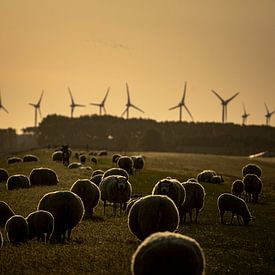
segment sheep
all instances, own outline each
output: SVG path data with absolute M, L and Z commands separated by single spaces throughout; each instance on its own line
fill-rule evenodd
M 0 226 L 4 226 L 9 218 L 15 215 L 14 211 L 13 211 L 7 203 L 3 201 L 0 201 Z
M 128 216 L 129 213 L 131 208 L 136 201 L 142 197 L 142 195 L 138 195 L 134 196 L 131 196 L 131 199 L 127 202 L 126 209 L 125 211 Z
M 27 176 L 20 174 L 16 175 L 13 175 L 8 178 L 6 185 L 7 190 L 11 190 L 23 188 L 30 188 L 31 186 L 29 179 Z
M 0 182 L 6 182 L 9 176 L 9 175 L 6 169 L 0 168 Z
M 98 186 L 99 186 L 103 176 L 103 174 L 99 174 L 92 176 L 90 179 L 90 181 L 97 185 Z
M 33 212 L 28 215 L 26 219 L 28 223 L 29 227 L 29 239 L 31 240 L 35 238 L 39 241 L 44 241 L 42 242 L 48 243 L 54 229 L 54 218 L 52 214 L 50 212 L 42 210 L 38 210 Z
M 3 246 L 3 241 L 4 243 L 3 238 L 1 231 L 0 232 L 0 250 Z
M 114 215 L 116 215 L 116 203 L 120 203 L 120 213 L 121 215 L 122 205 L 124 205 L 126 209 L 126 205 L 125 205 L 130 198 L 131 197 L 132 189 L 131 185 L 125 177 L 117 175 L 114 175 L 103 178 L 99 186 L 99 188 L 101 192 L 101 200 L 103 201 L 104 205 L 104 216 L 105 214 L 106 201 L 113 203 L 113 207 Z
M 145 164 L 144 159 L 143 157 L 138 155 L 139 156 L 133 156 L 131 157 L 133 161 L 133 167 L 135 170 L 136 171 L 141 171 L 139 170 L 143 169 L 144 165 Z
M 214 184 L 222 184 L 220 183 L 224 182 L 223 177 L 219 175 L 215 175 L 211 177 L 210 182 Z
M 113 154 L 112 157 L 112 162 L 113 166 L 116 165 L 117 165 L 117 163 L 118 159 L 122 156 L 119 154 Z
M 92 157 L 91 158 L 91 163 L 92 163 L 96 165 L 97 165 L 97 161 L 98 162 L 96 157 L 94 156 Z
M 158 274 L 177 274 L 200 275 L 205 274 L 205 258 L 203 250 L 197 241 L 193 238 L 176 233 L 166 232 L 157 232 L 146 238 L 138 247 L 132 256 L 131 263 L 131 271 L 133 275 Z
M 195 209 L 196 212 L 195 217 L 195 223 L 197 223 L 198 219 L 198 215 L 201 210 L 202 209 L 204 204 L 205 194 L 206 194 L 204 188 L 200 183 L 192 181 L 188 181 L 182 184 L 185 189 L 186 195 L 186 197 L 184 203 L 179 207 L 180 221 L 183 223 L 187 222 L 186 221 L 186 214 L 189 213 L 190 217 L 190 223 L 192 223 L 192 209 Z
M 80 164 L 84 164 L 85 163 L 87 158 L 86 155 L 82 154 L 84 155 L 80 155 L 79 157 L 79 161 L 82 163 Z
M 127 171 L 129 174 L 133 175 L 133 168 L 134 164 L 132 159 L 128 156 L 122 156 L 118 159 L 117 163 L 118 167 L 119 167 Z
M 59 181 L 58 177 L 54 170 L 47 168 L 39 167 L 41 168 L 36 168 L 32 169 L 32 170 L 29 177 L 31 185 L 33 186 L 42 185 L 57 185 Z
M 197 177 L 197 181 L 201 183 L 202 182 L 206 182 L 211 183 L 211 179 L 212 177 L 217 175 L 215 171 L 211 170 L 204 170 L 198 174 Z
M 92 176 L 92 177 L 96 175 L 101 174 L 103 175 L 104 173 L 104 171 L 99 169 L 95 170 L 94 170 L 91 176 Z
M 190 178 L 186 181 L 189 182 L 193 182 L 198 183 L 198 180 L 195 178 Z
M 67 145 L 62 145 L 61 151 L 62 153 L 62 161 L 64 166 L 68 166 L 70 162 L 70 160 L 69 160 L 72 153 L 73 152 L 69 149 L 69 145 L 65 144 Z
M 179 213 L 177 208 L 175 204 L 169 197 L 162 195 L 149 195 L 139 199 L 134 203 L 129 212 L 128 217 L 128 226 L 130 230 L 139 240 L 143 240 L 151 234 L 160 231 L 167 231 L 174 232 L 178 228 L 179 224 Z
M 26 155 L 24 155 L 23 158 L 23 162 L 34 162 L 39 161 L 39 158 L 37 156 L 30 154 Z
M 106 170 L 103 175 L 102 178 L 106 178 L 108 176 L 114 175 L 118 175 L 123 176 L 127 178 L 127 180 L 129 179 L 129 175 L 127 171 L 125 169 L 119 168 L 111 168 L 107 170 Z
M 63 153 L 60 149 L 59 151 L 55 151 L 52 155 L 51 157 L 53 161 L 63 161 Z
M 108 154 L 108 152 L 104 150 L 103 150 L 99 152 L 98 155 L 99 156 L 107 156 Z
M 236 196 L 241 197 L 242 194 L 244 190 L 244 184 L 242 180 L 239 179 L 235 180 L 232 184 L 231 189 L 231 193 Z
M 244 178 L 247 174 L 254 174 L 258 176 L 260 178 L 262 174 L 262 170 L 258 165 L 254 164 L 249 164 L 245 165 L 242 169 L 242 174 Z
M 235 214 L 237 215 L 237 219 L 240 226 L 241 225 L 240 216 L 241 216 L 245 225 L 249 225 L 248 224 L 252 218 L 252 217 L 247 206 L 247 205 L 244 200 L 232 194 L 228 193 L 223 193 L 218 197 L 217 202 L 218 208 L 219 210 L 220 220 L 222 224 L 225 224 L 224 218 L 223 218 L 225 211 L 230 211 L 232 214 L 231 220 L 230 224 L 232 224 L 233 218 Z
M 152 195 L 166 195 L 173 200 L 176 206 L 179 207 L 182 205 L 185 200 L 185 196 L 186 196 L 184 187 L 182 185 L 177 179 L 173 179 L 169 177 L 167 177 L 163 179 L 157 182 L 157 183 L 154 187 L 152 193 Z
M 82 200 L 84 205 L 85 211 L 84 218 L 90 218 L 92 217 L 94 208 L 96 207 L 99 201 L 100 195 L 100 191 L 97 185 L 90 181 L 91 180 L 83 179 L 78 179 L 72 186 L 70 190 L 72 192 L 78 195 Z
M 14 155 L 14 157 L 10 157 L 7 159 L 7 163 L 10 164 L 16 163 L 23 162 L 23 159 L 19 157 L 15 157 Z
M 262 188 L 262 182 L 260 178 L 255 174 L 247 174 L 243 179 L 244 187 L 245 193 L 246 191 L 246 201 L 251 202 L 257 203 L 258 201 L 258 197 L 261 192 Z M 252 199 L 251 201 L 251 197 L 252 195 Z
M 56 191 L 54 192 L 50 192 L 44 195 L 41 199 L 38 204 L 37 210 L 44 210 L 49 212 L 53 215 L 54 219 L 54 230 L 52 235 L 50 239 L 54 242 L 65 242 L 66 233 L 68 232 L 67 240 L 70 240 L 71 232 L 74 227 L 82 220 L 84 213 L 84 206 L 82 201 L 80 197 L 74 193 L 70 191 Z
M 70 163 L 67 167 L 70 169 L 76 169 L 81 167 L 83 165 L 81 163 L 77 162 L 74 162 Z
M 10 243 L 17 244 L 27 242 L 27 241 L 29 238 L 29 229 L 28 224 L 26 220 L 23 216 L 19 215 L 14 215 L 8 219 L 5 225 L 5 229 L 7 233 L 7 237 Z

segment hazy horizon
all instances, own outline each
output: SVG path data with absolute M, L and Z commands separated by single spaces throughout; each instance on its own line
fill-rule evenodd
M 241 93 L 228 105 L 228 122 L 242 123 L 243 101 L 249 114 L 248 124 L 265 124 L 265 101 L 271 111 L 275 110 L 274 74 L 275 68 L 275 20 L 275 2 L 271 0 L 258 1 L 254 0 L 233 2 L 208 0 L 200 4 L 189 1 L 171 0 L 169 4 L 165 1 L 128 1 L 120 0 L 115 2 L 101 1 L 37 1 L 33 0 L 19 1 L 0 0 L 0 87 L 3 105 L 8 109 L 9 115 L 0 109 L 0 128 L 16 128 L 17 130 L 34 125 L 34 108 L 28 104 L 37 102 L 43 89 L 45 91 L 41 104 L 42 115 L 55 114 L 70 116 L 70 99 L 67 87 L 71 89 L 76 103 L 85 104 L 85 108 L 75 108 L 74 116 L 98 114 L 98 107 L 88 104 L 101 102 L 108 88 L 111 87 L 105 106 L 109 115 L 120 116 L 125 108 L 126 100 L 126 81 L 129 85 L 132 103 L 146 112 L 144 114 L 134 109 L 130 109 L 130 117 L 150 118 L 159 121 L 179 120 L 179 110 L 167 110 L 178 104 L 182 98 L 185 80 L 187 84 L 186 104 L 196 121 L 221 122 L 222 107 L 219 100 L 211 91 L 213 89 L 226 99 L 237 92 Z M 183 109 L 182 121 L 191 121 L 187 112 Z M 271 119 L 271 126 L 275 126 L 275 114 Z

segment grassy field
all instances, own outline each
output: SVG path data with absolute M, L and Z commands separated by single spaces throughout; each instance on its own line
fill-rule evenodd
M 199 224 L 186 224 L 179 227 L 179 232 L 194 238 L 201 244 L 206 256 L 206 274 L 275 274 L 275 164 L 274 159 L 253 160 L 263 168 L 263 192 L 257 205 L 253 204 L 248 204 L 251 214 L 257 218 L 248 226 L 238 226 L 236 220 L 234 225 L 220 225 L 216 203 L 217 197 L 224 192 L 230 192 L 231 183 L 237 178 L 241 177 L 241 167 L 251 161 L 244 157 L 235 157 L 187 154 L 165 153 L 145 153 L 146 167 L 139 175 L 129 177 L 135 194 L 150 194 L 155 183 L 164 177 L 170 176 L 184 181 L 191 177 L 195 177 L 198 172 L 204 169 L 213 169 L 224 175 L 225 183 L 220 185 L 204 184 L 206 194 L 205 205 L 199 216 Z M 48 273 L 57 274 L 77 274 L 81 273 L 98 274 L 130 274 L 130 263 L 132 254 L 140 243 L 131 233 L 128 228 L 126 215 L 112 217 L 112 208 L 108 206 L 105 218 L 101 201 L 96 209 L 93 219 L 82 221 L 72 232 L 72 240 L 63 244 L 44 244 L 34 241 L 18 246 L 8 244 L 4 228 L 0 228 L 5 241 L 3 248 L 0 251 L 0 274 L 44 274 Z M 25 216 L 35 210 L 40 199 L 46 192 L 58 190 L 68 190 L 75 181 L 80 178 L 90 178 L 91 171 L 78 169 L 68 170 L 61 163 L 53 162 L 50 158 L 52 151 L 47 149 L 30 152 L 40 157 L 39 163 L 23 163 L 7 165 L 4 156 L 0 160 L 0 167 L 8 170 L 9 174 L 22 174 L 29 175 L 32 168 L 41 166 L 52 168 L 57 172 L 60 182 L 57 186 L 41 187 L 11 191 L 6 190 L 5 184 L 0 183 L 0 200 L 7 202 L 17 214 Z M 110 153 L 108 157 L 100 157 L 98 165 L 92 167 L 96 169 L 106 169 L 112 166 Z

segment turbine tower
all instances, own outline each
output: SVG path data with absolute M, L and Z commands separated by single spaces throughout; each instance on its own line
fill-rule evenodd
M 129 108 L 132 107 L 137 110 L 143 113 L 144 113 L 144 111 L 131 103 L 130 97 L 128 84 L 126 83 L 127 99 L 126 107 L 121 116 L 125 116 L 124 115 L 126 112 L 126 117 L 128 120 L 129 116 Z
M 70 89 L 68 86 L 69 95 L 70 93 L 71 102 L 70 106 L 71 110 L 71 119 L 73 116 L 74 108 L 77 107 L 85 107 L 85 105 L 75 103 Z
M 187 107 L 185 103 L 186 91 L 186 87 L 187 83 L 185 82 L 184 90 L 182 99 L 181 100 L 176 106 L 169 108 L 169 110 L 173 110 L 174 109 L 179 108 L 179 120 L 181 123 L 182 119 L 182 107 L 184 107 L 190 116 L 192 120 L 193 121 L 194 121 L 193 117 L 191 113 Z
M 3 106 L 1 96 L 1 89 L 0 92 L 0 110 L 3 109 L 7 114 L 8 112 L 8 110 Z
M 44 91 L 43 92 L 43 89 L 40 97 L 37 103 L 36 104 L 34 103 L 29 103 L 29 105 L 33 106 L 35 109 L 35 116 L 34 123 L 34 127 L 37 127 L 37 112 L 39 112 L 40 116 L 40 118 L 42 118 L 40 106 Z
M 265 113 L 266 121 L 266 125 L 269 126 L 271 117 L 275 112 L 275 110 L 271 112 L 269 110 L 265 102 L 266 114 Z
M 227 107 L 228 103 L 234 99 L 239 93 L 234 94 L 233 96 L 226 100 L 223 99 L 218 93 L 213 90 L 211 91 L 220 99 L 222 106 L 222 123 L 226 123 L 227 121 Z
M 99 115 L 102 115 L 102 111 L 103 109 L 105 115 L 106 113 L 105 104 L 107 97 L 109 93 L 110 87 L 107 89 L 107 91 L 104 98 L 101 103 L 90 103 L 90 105 L 98 106 L 99 108 Z
M 250 116 L 250 114 L 246 112 L 246 109 L 244 103 L 242 103 L 243 107 L 242 123 L 242 125 L 246 125 L 248 116 Z

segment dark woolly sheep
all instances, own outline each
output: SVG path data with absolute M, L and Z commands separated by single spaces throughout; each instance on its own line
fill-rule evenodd
M 35 162 L 39 161 L 39 158 L 38 157 L 34 155 L 28 154 L 29 155 L 24 155 L 23 160 L 23 162 Z
M 92 176 L 90 179 L 90 181 L 97 185 L 98 186 L 99 186 L 103 176 L 103 174 L 99 174 Z
M 87 158 L 86 155 L 82 154 L 84 155 L 80 155 L 79 157 L 79 161 L 83 164 L 85 163 Z
M 98 155 L 99 156 L 107 156 L 108 154 L 108 152 L 104 150 L 103 150 L 99 152 Z
M 169 177 L 166 178 L 161 180 L 154 186 L 152 193 L 152 195 L 165 195 L 172 199 L 177 207 L 179 208 L 183 203 L 185 200 L 185 196 L 186 196 L 184 187 L 182 185 L 177 179 L 173 179 Z
M 3 201 L 0 201 L 0 226 L 4 226 L 9 218 L 15 215 L 14 211 L 13 211 L 7 203 Z
M 241 197 L 242 194 L 244 190 L 244 185 L 243 181 L 238 179 L 239 180 L 235 180 L 232 184 L 231 189 L 231 193 L 236 196 Z
M 220 220 L 222 224 L 225 224 L 224 218 L 223 218 L 225 211 L 228 211 L 232 213 L 232 215 L 230 224 L 232 224 L 234 215 L 236 214 L 239 225 L 241 225 L 240 216 L 241 216 L 245 225 L 249 225 L 248 224 L 252 218 L 252 217 L 244 200 L 232 194 L 228 193 L 223 193 L 218 197 L 217 202 L 218 207 L 220 216 Z
M 101 174 L 103 175 L 104 173 L 104 171 L 99 169 L 95 170 L 94 170 L 91 176 L 92 176 L 92 177 L 96 175 Z
M 9 176 L 9 175 L 6 169 L 0 168 L 0 182 L 6 182 Z
M 70 169 L 76 169 L 82 167 L 82 164 L 78 162 L 74 162 L 70 163 L 67 167 Z
M 14 244 L 16 244 L 23 243 L 27 241 L 29 237 L 29 229 L 28 224 L 26 220 L 23 216 L 19 215 L 15 215 L 10 218 L 7 221 L 5 225 L 5 229 L 7 233 L 7 237 L 10 242 Z
M 91 163 L 97 165 L 98 162 L 96 157 L 94 156 L 92 157 L 91 158 Z
M 133 161 L 133 168 L 136 170 L 134 171 L 139 171 L 143 169 L 144 167 L 145 162 L 143 157 L 139 155 L 137 156 L 133 156 L 131 157 Z
M 47 243 L 48 243 L 54 229 L 54 218 L 52 214 L 50 212 L 42 210 L 38 210 L 29 214 L 26 219 L 28 223 L 29 227 L 29 239 L 31 240 L 37 237 L 37 241 L 41 241 Z
M 204 253 L 198 242 L 194 239 L 177 233 L 165 232 L 158 232 L 151 235 L 142 242 L 133 254 L 131 262 L 131 271 L 133 275 L 171 274 L 201 275 L 205 273 L 205 260 Z
M 261 192 L 262 188 L 262 182 L 260 178 L 255 174 L 247 174 L 243 179 L 244 187 L 245 193 L 246 191 L 246 201 L 256 203 L 258 202 L 258 197 Z M 251 198 L 252 196 L 252 200 Z
M 82 201 L 80 197 L 74 193 L 70 191 L 54 191 L 56 192 L 51 192 L 44 195 L 39 202 L 38 206 L 38 210 L 42 210 L 49 211 L 53 215 L 54 219 L 54 231 L 50 239 L 57 242 L 64 242 L 67 231 L 68 233 L 68 241 L 70 238 L 72 229 L 82 220 L 84 213 L 84 206 Z
M 143 240 L 147 237 L 153 233 L 161 231 L 167 231 L 174 232 L 178 228 L 179 222 L 179 213 L 177 208 L 175 204 L 169 197 L 161 195 L 148 195 L 136 201 L 131 208 L 128 217 L 128 226 L 130 230 L 138 239 Z
M 205 192 L 204 188 L 200 183 L 192 181 L 188 181 L 184 183 L 183 184 L 184 189 L 185 187 L 186 197 L 184 202 L 179 208 L 180 219 L 184 224 L 186 221 L 186 214 L 189 213 L 190 217 L 190 223 L 192 223 L 192 211 L 194 208 L 196 212 L 195 217 L 195 223 L 197 223 L 198 219 L 198 215 L 201 210 L 202 209 L 204 204 Z
M 10 157 L 7 159 L 7 163 L 10 164 L 16 163 L 23 162 L 23 159 L 19 157 Z
M 186 181 L 189 182 L 193 182 L 198 183 L 197 179 L 195 178 L 190 178 Z
M 4 243 L 3 238 L 1 231 L 0 232 L 0 250 L 3 246 L 3 241 Z
M 211 170 L 205 170 L 201 172 L 197 175 L 197 180 L 199 183 L 204 182 L 211 183 L 211 181 L 212 177 L 217 175 L 215 171 Z
M 94 209 L 98 204 L 100 196 L 100 191 L 97 185 L 90 181 L 91 180 L 83 179 L 78 179 L 72 186 L 70 190 L 70 191 L 75 193 L 76 194 L 81 198 L 84 205 L 85 211 L 84 218 L 91 218 L 93 214 Z
M 112 157 L 112 163 L 113 165 L 117 165 L 117 163 L 118 159 L 122 156 L 119 154 L 113 154 Z
M 54 170 L 53 170 L 49 168 L 45 168 L 41 167 L 42 168 L 36 168 L 32 169 L 32 170 L 29 177 L 31 185 L 33 186 L 44 185 L 57 185 L 59 181 L 58 177 Z
M 129 179 L 129 175 L 127 171 L 121 168 L 111 168 L 107 170 L 104 173 L 102 178 L 105 178 L 112 175 L 118 175 L 123 176 L 127 178 L 127 180 Z
M 119 167 L 125 170 L 130 174 L 133 175 L 133 168 L 134 164 L 132 159 L 130 158 L 132 157 L 126 156 L 122 156 L 118 159 L 117 163 L 118 167 Z
M 254 174 L 258 176 L 260 178 L 262 174 L 262 170 L 258 165 L 254 164 L 248 164 L 242 168 L 242 174 L 244 178 L 247 174 Z
M 63 161 L 63 153 L 60 149 L 60 151 L 55 151 L 52 155 L 51 157 L 53 161 Z
M 125 211 L 127 215 L 129 214 L 130 210 L 134 203 L 142 197 L 142 195 L 140 196 L 134 196 L 136 197 L 131 196 L 131 198 L 127 203 L 126 207 L 126 211 Z
M 13 175 L 8 178 L 6 185 L 7 190 L 12 190 L 24 188 L 30 188 L 31 186 L 29 179 L 27 176 L 19 174 L 20 175 Z
M 210 181 L 211 183 L 216 184 L 220 184 L 224 182 L 223 177 L 219 175 L 216 175 L 212 176 L 212 177 Z
M 114 176 L 109 176 L 103 179 L 102 180 L 99 186 L 99 188 L 101 192 L 101 200 L 103 201 L 104 205 L 104 214 L 105 216 L 106 201 L 113 203 L 114 216 L 115 214 L 116 216 L 116 204 L 119 203 L 120 205 L 120 213 L 121 215 L 122 205 L 123 207 L 124 205 L 126 209 L 126 204 L 130 199 L 132 191 L 132 189 L 131 185 L 125 177 L 116 175 L 112 175 Z

